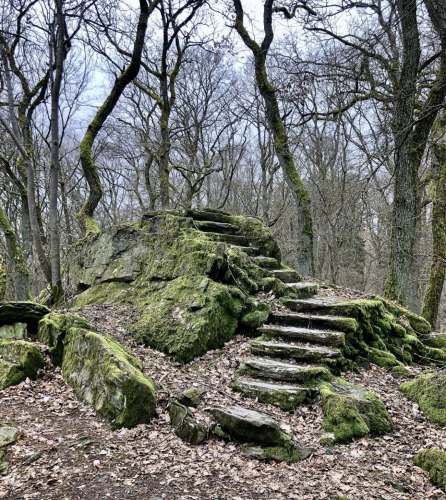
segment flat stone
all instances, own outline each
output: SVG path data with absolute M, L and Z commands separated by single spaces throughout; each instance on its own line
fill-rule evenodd
M 294 297 L 302 299 L 308 298 L 313 296 L 318 293 L 319 289 L 319 285 L 317 283 L 311 282 L 299 281 L 301 282 L 292 282 L 286 283 L 286 288 L 291 292 Z
M 222 234 L 214 232 L 206 232 L 207 236 L 213 240 L 222 242 L 235 245 L 249 247 L 252 239 L 246 236 L 241 235 L 229 234 Z
M 313 328 L 309 328 L 281 325 L 267 324 L 258 328 L 258 332 L 269 337 L 278 337 L 307 342 L 313 342 L 325 345 L 338 347 L 344 345 L 345 339 L 345 334 L 342 332 L 338 332 L 330 330 L 322 330 Z
M 277 269 L 280 267 L 280 262 L 276 259 L 272 257 L 262 256 L 264 255 L 258 255 L 253 258 L 255 263 L 260 267 L 261 267 L 268 270 Z
M 277 360 L 271 358 L 251 357 L 243 360 L 237 372 L 241 375 L 247 375 L 251 377 L 261 378 L 288 382 L 307 383 L 322 380 L 329 380 L 331 377 L 331 373 L 326 367 L 308 364 L 299 364 Z
M 243 377 L 238 377 L 231 384 L 232 389 L 248 397 L 256 399 L 260 402 L 277 406 L 284 410 L 291 411 L 305 401 L 313 399 L 318 395 L 317 389 L 292 384 L 288 384 L 277 382 L 271 382 Z
M 231 214 L 222 211 L 204 210 L 189 209 L 185 211 L 185 216 L 192 217 L 196 221 L 210 221 L 231 224 L 233 220 Z
M 277 420 L 267 414 L 249 409 L 239 406 L 233 406 L 224 408 L 211 408 L 211 413 L 222 430 L 235 440 L 246 443 L 256 443 L 262 445 L 281 445 L 290 443 L 291 437 L 282 430 Z
M 302 361 L 314 361 L 316 362 L 329 360 L 333 360 L 339 357 L 341 353 L 338 349 L 312 344 L 308 344 L 293 342 L 283 342 L 264 340 L 254 340 L 251 344 L 251 351 L 253 354 L 284 358 L 289 358 Z
M 0 339 L 25 339 L 27 336 L 27 323 L 18 322 L 18 323 L 9 324 L 0 326 Z
M 197 407 L 205 394 L 207 392 L 205 388 L 201 387 L 192 387 L 184 390 L 179 397 L 178 401 L 185 406 Z
M 240 228 L 233 224 L 224 222 L 210 221 L 194 221 L 193 225 L 198 229 L 205 232 L 213 232 L 223 234 L 237 234 L 240 232 Z
M 294 326 L 303 326 L 307 328 L 314 328 L 329 329 L 346 332 L 356 332 L 358 325 L 357 321 L 353 318 L 340 316 L 324 315 L 311 314 L 292 312 L 276 312 L 271 315 L 271 322 L 275 324 L 282 324 Z
M 237 249 L 246 253 L 247 255 L 252 256 L 256 256 L 259 252 L 260 251 L 259 248 L 252 246 L 232 245 L 231 246 L 232 248 Z
M 293 283 L 299 281 L 301 278 L 299 274 L 296 270 L 292 269 L 274 269 L 270 271 L 269 272 L 270 276 L 274 277 L 281 280 L 282 282 L 287 283 Z

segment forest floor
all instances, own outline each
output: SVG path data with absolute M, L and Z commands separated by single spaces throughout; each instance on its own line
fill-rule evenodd
M 293 414 L 286 413 L 275 407 L 244 400 L 230 390 L 229 385 L 240 356 L 247 352 L 248 338 L 237 337 L 220 350 L 214 351 L 187 365 L 178 365 L 156 351 L 133 344 L 126 330 L 133 313 L 131 309 L 112 306 L 86 307 L 82 312 L 99 330 L 110 334 L 129 347 L 144 362 L 145 372 L 157 382 L 159 403 L 158 418 L 148 424 L 112 432 L 108 423 L 76 399 L 71 388 L 64 384 L 60 371 L 48 368 L 38 380 L 25 382 L 2 392 L 0 404 L 0 421 L 11 423 L 20 429 L 20 440 L 8 448 L 7 459 L 10 465 L 8 474 L 0 478 L 0 498 L 11 499 L 185 499 L 334 499 L 341 497 L 351 499 L 411 499 L 446 498 L 443 492 L 431 485 L 425 473 L 413 465 L 412 458 L 417 449 L 427 446 L 446 446 L 446 429 L 440 429 L 425 420 L 415 405 L 408 401 L 398 389 L 400 382 L 383 370 L 373 366 L 367 370 L 345 374 L 346 378 L 376 391 L 384 401 L 394 422 L 394 431 L 382 437 L 361 439 L 351 444 L 326 448 L 320 445 L 322 414 L 320 404 L 303 405 Z M 237 444 L 212 439 L 204 445 L 190 446 L 179 439 L 172 430 L 165 407 L 169 396 L 191 386 L 204 386 L 207 392 L 201 407 L 238 404 L 268 412 L 284 422 L 294 434 L 301 445 L 312 449 L 312 454 L 305 460 L 296 464 L 266 463 L 242 457 Z

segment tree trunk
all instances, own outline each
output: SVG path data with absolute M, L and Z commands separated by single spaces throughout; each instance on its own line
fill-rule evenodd
M 7 255 L 9 262 L 9 266 L 12 270 L 13 277 L 12 282 L 14 290 L 11 295 L 7 289 L 6 296 L 13 296 L 15 300 L 28 300 L 30 296 L 29 289 L 29 274 L 25 258 L 18 242 L 14 231 L 4 210 L 0 206 L 0 229 L 4 234 L 6 242 Z
M 170 205 L 170 195 L 169 172 L 170 142 L 169 119 L 170 111 L 167 109 L 165 104 L 161 112 L 160 126 L 161 143 L 159 157 L 159 177 L 160 199 L 162 209 L 168 209 Z
M 446 274 L 446 112 L 445 110 L 437 121 L 432 132 L 432 138 L 433 168 L 434 172 L 432 200 L 432 225 L 433 247 L 433 256 L 430 271 L 427 289 L 423 300 L 422 315 L 426 319 L 431 323 L 432 327 L 436 326 L 438 316 L 439 306 Z

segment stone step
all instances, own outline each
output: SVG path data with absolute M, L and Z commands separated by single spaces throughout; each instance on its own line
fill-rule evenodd
M 301 281 L 302 282 L 290 283 L 286 283 L 287 288 L 293 293 L 293 295 L 300 299 L 308 298 L 318 293 L 319 289 L 318 283 Z M 285 299 L 283 302 L 285 303 Z
M 235 245 L 249 247 L 252 241 L 252 239 L 248 237 L 242 235 L 232 234 L 224 234 L 213 232 L 205 232 L 213 240 Z
M 273 340 L 254 339 L 250 346 L 251 353 L 255 355 L 264 356 L 293 359 L 299 361 L 322 362 L 328 362 L 336 360 L 341 354 L 340 350 L 336 348 L 331 348 L 324 346 L 299 342 L 288 342 Z
M 289 312 L 276 312 L 271 315 L 270 320 L 272 324 L 277 324 L 322 329 L 328 329 L 345 332 L 355 332 L 358 327 L 357 321 L 353 318 L 341 316 L 319 315 L 307 313 Z
M 306 342 L 313 342 L 324 345 L 337 347 L 345 345 L 345 333 L 331 330 L 324 330 L 320 329 L 299 327 L 283 325 L 270 324 L 266 324 L 258 328 L 258 332 L 269 337 L 277 337 Z
M 231 215 L 227 212 L 212 210 L 211 209 L 203 210 L 189 209 L 185 211 L 185 215 L 192 218 L 197 221 L 211 221 L 216 222 L 227 223 L 231 224 L 233 220 Z
M 322 380 L 330 380 L 332 377 L 330 372 L 326 367 L 322 366 L 307 364 L 300 364 L 282 361 L 272 358 L 254 357 L 250 357 L 243 360 L 237 372 L 238 374 L 248 376 L 254 378 L 259 378 L 272 380 L 307 384 Z
M 268 257 L 263 255 L 259 255 L 255 257 L 254 256 L 254 260 L 257 265 L 262 268 L 265 269 L 269 270 L 276 269 L 280 268 L 281 264 L 280 263 L 277 259 L 270 257 Z
M 280 268 L 282 269 L 274 269 L 270 270 L 268 274 L 271 276 L 281 280 L 282 282 L 287 283 L 293 283 L 297 282 L 301 280 L 300 276 L 296 270 L 292 269 Z
M 237 234 L 240 232 L 240 228 L 233 224 L 221 222 L 211 221 L 194 221 L 194 226 L 198 229 L 205 232 L 213 232 L 223 234 Z
M 248 397 L 256 399 L 260 402 L 274 405 L 280 407 L 281 409 L 290 411 L 295 409 L 299 405 L 304 402 L 315 398 L 318 394 L 318 389 L 291 384 L 285 384 L 277 382 L 270 382 L 244 377 L 238 377 L 231 384 L 232 389 Z
M 237 249 L 246 253 L 247 255 L 252 256 L 256 256 L 260 252 L 259 248 L 252 246 L 231 245 L 232 248 Z
M 339 299 L 328 297 L 318 297 L 308 298 L 300 297 L 294 299 L 288 298 L 284 298 L 280 301 L 290 309 L 290 310 L 298 312 L 304 311 L 311 312 L 327 313 L 331 314 L 331 311 L 336 310 L 336 314 L 343 315 L 342 311 L 342 307 L 339 307 L 339 312 L 337 305 L 339 304 L 341 305 L 346 303 L 342 301 L 340 303 Z

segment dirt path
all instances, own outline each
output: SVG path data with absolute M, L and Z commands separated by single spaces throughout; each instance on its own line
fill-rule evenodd
M 445 494 L 431 485 L 423 472 L 412 465 L 412 456 L 421 447 L 432 445 L 446 447 L 446 431 L 429 424 L 398 390 L 398 382 L 383 370 L 375 367 L 357 374 L 348 374 L 346 378 L 372 388 L 384 399 L 395 424 L 394 433 L 380 438 L 361 439 L 353 444 L 327 449 L 319 445 L 321 414 L 320 404 L 302 406 L 292 416 L 274 407 L 242 399 L 227 387 L 239 358 L 246 350 L 246 338 L 235 338 L 222 350 L 214 351 L 185 367 L 174 363 L 156 351 L 134 345 L 125 330 L 132 310 L 101 306 L 82 311 L 99 329 L 116 337 L 131 348 L 144 362 L 146 373 L 152 376 L 159 386 L 159 417 L 151 423 L 131 430 L 111 431 L 107 423 L 75 398 L 71 389 L 64 384 L 59 370 L 48 369 L 39 380 L 12 387 L 0 393 L 0 420 L 16 425 L 21 430 L 21 439 L 8 450 L 9 474 L 0 478 L 0 498 L 25 499 L 221 499 L 333 499 L 344 496 L 350 499 L 411 499 L 446 498 Z M 313 448 L 313 454 L 305 461 L 291 465 L 259 462 L 242 457 L 236 444 L 212 440 L 195 448 L 182 442 L 171 430 L 165 408 L 169 393 L 179 391 L 194 384 L 204 386 L 208 391 L 201 408 L 213 405 L 233 404 L 237 402 L 274 414 L 289 426 L 303 446 Z

